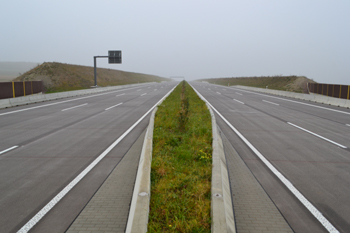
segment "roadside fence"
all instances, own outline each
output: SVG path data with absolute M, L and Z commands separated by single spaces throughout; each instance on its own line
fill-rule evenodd
M 343 99 L 347 99 L 349 100 L 350 89 L 350 85 L 339 85 L 333 84 L 315 83 L 308 83 L 308 88 L 311 93 L 323 95 L 331 97 Z
M 35 94 L 42 92 L 43 92 L 43 81 L 25 81 L 21 82 L 0 82 L 0 99 L 14 98 L 17 97 L 30 95 Z

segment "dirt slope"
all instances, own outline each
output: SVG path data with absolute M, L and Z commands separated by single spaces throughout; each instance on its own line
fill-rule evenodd
M 204 79 L 197 81 L 206 81 L 210 83 L 214 83 L 227 86 L 228 85 L 232 86 L 233 85 L 239 85 L 255 87 L 264 88 L 268 87 L 270 89 L 281 90 L 295 92 L 303 93 L 307 93 L 307 83 L 315 83 L 314 81 L 307 78 L 303 76 L 265 76 L 261 77 L 248 77 L 226 78 Z
M 84 89 L 89 88 L 94 85 L 94 71 L 93 67 L 74 65 L 52 62 L 46 62 L 39 66 L 38 66 L 31 70 L 16 78 L 14 81 L 26 81 L 43 80 L 47 92 L 53 92 L 75 90 Z M 97 68 L 97 82 L 98 86 L 107 86 L 128 84 L 141 82 L 149 82 L 153 81 L 157 82 L 164 81 L 168 81 L 171 79 L 163 78 L 158 76 L 136 73 L 122 71 L 102 68 Z

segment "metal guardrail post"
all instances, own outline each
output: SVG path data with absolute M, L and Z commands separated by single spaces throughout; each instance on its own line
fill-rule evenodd
M 15 91 L 14 86 L 14 82 L 12 82 L 13 96 L 14 99 L 15 97 Z

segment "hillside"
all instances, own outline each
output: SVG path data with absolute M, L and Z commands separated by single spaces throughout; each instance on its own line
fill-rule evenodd
M 15 78 L 24 73 L 32 69 L 36 66 L 38 65 L 38 63 L 28 62 L 0 62 L 0 82 L 6 82 L 11 81 Z
M 233 85 L 238 85 L 255 87 L 264 88 L 268 87 L 270 89 L 287 91 L 294 92 L 304 93 L 308 93 L 307 88 L 307 83 L 315 83 L 314 81 L 307 78 L 303 76 L 264 76 L 260 77 L 246 77 L 228 78 L 224 78 L 202 79 L 197 81 L 206 81 L 210 83 L 213 83 L 227 86 L 228 85 L 232 86 Z
M 94 85 L 94 71 L 93 67 L 65 64 L 53 62 L 46 62 L 39 66 L 38 66 L 31 70 L 16 78 L 15 81 L 26 81 L 43 80 L 46 92 L 54 92 L 74 90 L 84 89 L 89 88 Z M 136 73 L 122 71 L 102 68 L 97 68 L 97 82 L 98 86 L 107 86 L 129 84 L 133 83 L 169 81 L 171 79 L 163 78 L 158 76 Z

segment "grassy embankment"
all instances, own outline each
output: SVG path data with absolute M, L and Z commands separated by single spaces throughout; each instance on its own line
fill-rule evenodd
M 302 93 L 308 93 L 306 83 L 314 83 L 314 81 L 307 78 L 303 76 L 265 76 L 261 77 L 248 77 L 226 78 L 203 79 L 199 81 L 206 81 L 210 83 L 213 83 L 226 86 L 238 85 L 255 87 L 262 88 L 266 88 L 267 85 L 269 89 L 288 91 Z
M 14 81 L 43 81 L 46 92 L 47 93 L 87 89 L 94 85 L 94 68 L 92 67 L 51 62 L 46 62 L 16 78 Z M 169 81 L 171 79 L 163 78 L 158 76 L 143 74 L 103 68 L 97 68 L 97 85 L 103 87 L 136 83 Z
M 151 178 L 151 196 L 150 211 L 148 227 L 148 232 L 210 232 L 211 228 L 210 210 L 211 194 L 212 146 L 211 148 L 212 136 L 211 117 L 206 105 L 197 95 L 187 83 L 183 82 L 176 88 L 158 108 L 155 119 L 153 142 L 153 152 Z

